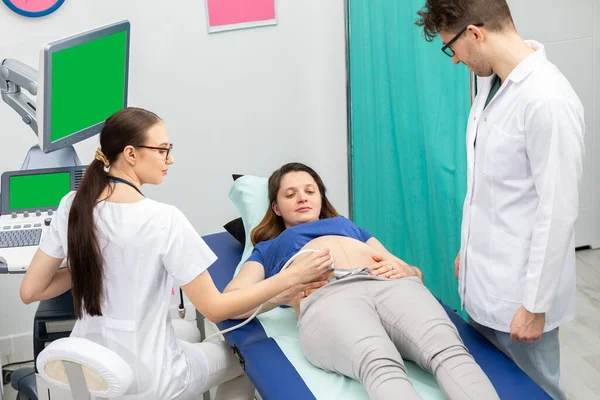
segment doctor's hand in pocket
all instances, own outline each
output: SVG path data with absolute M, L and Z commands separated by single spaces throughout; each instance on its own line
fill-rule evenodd
M 541 338 L 545 324 L 545 313 L 532 313 L 530 312 L 522 306 L 517 311 L 510 324 L 510 337 L 513 342 L 521 341 L 519 342 L 533 343 Z
M 460 250 L 456 257 L 454 262 L 455 276 L 457 280 L 459 276 L 460 258 Z

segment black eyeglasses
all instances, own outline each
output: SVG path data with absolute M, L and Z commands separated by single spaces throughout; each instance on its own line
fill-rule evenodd
M 477 24 L 472 24 L 468 25 L 457 34 L 445 45 L 441 49 L 447 56 L 452 57 L 456 54 L 450 46 L 456 42 L 461 36 L 464 32 L 465 33 L 469 26 L 473 25 L 477 27 L 483 27 L 485 23 L 479 23 Z
M 160 153 L 160 151 L 164 151 L 166 152 L 165 161 L 167 161 L 171 152 L 173 148 L 173 144 L 171 143 L 168 148 L 164 147 L 159 147 L 140 145 L 134 147 L 140 148 L 144 148 L 158 150 Z

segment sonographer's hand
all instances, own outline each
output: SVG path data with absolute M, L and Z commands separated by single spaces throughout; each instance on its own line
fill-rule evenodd
M 284 272 L 291 273 L 296 283 L 305 284 L 318 280 L 318 278 L 328 273 L 333 263 L 329 249 L 324 249 L 317 252 L 307 253 L 302 254 L 297 257 Z

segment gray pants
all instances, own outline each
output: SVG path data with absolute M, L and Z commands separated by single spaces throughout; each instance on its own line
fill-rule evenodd
M 446 397 L 453 400 L 466 399 L 498 400 L 498 395 L 487 377 L 468 352 L 443 308 L 419 279 L 415 277 L 393 280 L 378 277 L 357 275 L 347 277 L 330 283 L 312 294 L 300 304 L 300 313 L 298 323 L 301 345 L 308 360 L 319 368 L 344 375 L 357 380 L 364 386 L 370 398 L 374 400 L 401 399 L 405 400 L 420 399 L 408 378 L 402 357 L 411 360 L 434 375 Z
M 560 361 L 559 328 L 543 333 L 541 339 L 531 344 L 522 342 L 513 342 L 510 338 L 510 333 L 497 331 L 491 328 L 483 326 L 470 318 L 470 324 L 510 358 L 534 381 L 551 396 L 557 400 L 565 400 L 566 396 L 559 386 L 560 368 Z

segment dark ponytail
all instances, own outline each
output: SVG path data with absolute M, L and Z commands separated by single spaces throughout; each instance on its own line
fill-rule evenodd
M 71 271 L 72 291 L 75 312 L 78 319 L 82 318 L 84 312 L 91 316 L 102 316 L 101 304 L 103 293 L 103 280 L 104 276 L 103 259 L 98 238 L 94 216 L 94 208 L 100 199 L 100 196 L 108 184 L 108 179 L 104 163 L 95 159 L 88 167 L 74 198 L 69 212 L 67 241 L 68 247 L 67 262 Z M 161 120 L 158 116 L 146 110 L 137 108 L 126 108 L 116 113 L 107 120 L 100 134 L 100 148 L 108 163 L 112 165 L 127 145 L 136 146 L 144 145 L 146 133 L 150 128 Z

